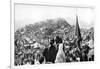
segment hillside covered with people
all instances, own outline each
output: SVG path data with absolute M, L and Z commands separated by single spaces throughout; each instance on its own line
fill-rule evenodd
M 45 53 L 45 55 L 43 54 L 45 50 L 51 46 L 49 45 L 52 45 L 56 48 L 54 49 L 56 53 L 55 54 L 58 52 L 60 47 L 57 46 L 62 45 L 59 43 L 62 43 L 64 47 L 63 46 L 63 50 L 65 54 L 65 62 L 70 62 L 87 61 L 93 61 L 94 59 L 94 53 L 93 55 L 94 47 L 94 28 L 92 27 L 88 29 L 84 28 L 80 28 L 81 39 L 80 46 L 80 50 L 75 49 L 77 48 L 76 37 L 75 33 L 76 31 L 76 24 L 74 25 L 70 25 L 70 23 L 68 23 L 65 19 L 61 18 L 56 18 L 58 19 L 50 19 L 43 21 L 37 22 L 34 24 L 29 24 L 16 30 L 14 33 L 15 34 L 14 37 L 14 44 L 15 42 L 14 47 L 15 51 L 14 52 L 15 58 L 14 56 L 15 61 L 16 62 L 14 62 L 16 66 L 19 65 L 24 65 L 28 63 L 31 64 L 35 64 L 36 59 L 37 60 L 41 61 L 40 63 L 41 65 L 42 61 L 44 61 L 45 58 L 45 63 L 49 63 L 46 60 L 47 56 Z M 50 63 L 55 63 L 55 62 L 53 59 L 52 62 L 49 61 L 53 58 L 52 56 L 50 60 L 50 57 L 48 60 Z M 57 58 L 54 59 L 57 61 Z

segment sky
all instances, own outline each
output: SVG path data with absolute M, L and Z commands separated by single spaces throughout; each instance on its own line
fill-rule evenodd
M 77 14 L 79 22 L 79 26 L 82 28 L 89 28 L 93 26 L 94 24 L 93 25 L 94 21 L 94 13 L 93 9 L 89 8 L 79 8 L 65 7 L 50 6 L 33 5 L 21 4 L 15 4 L 15 31 L 19 28 L 23 27 L 28 24 L 33 24 L 37 22 L 44 21 L 46 21 L 46 19 L 50 19 L 63 18 L 70 24 L 73 25 L 75 25 L 76 21 L 76 14 Z

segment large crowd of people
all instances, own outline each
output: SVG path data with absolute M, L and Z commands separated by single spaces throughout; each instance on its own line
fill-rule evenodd
M 93 44 L 94 46 L 93 42 L 94 42 L 93 38 L 88 35 L 83 39 L 78 41 L 77 38 L 75 38 L 71 40 L 66 37 L 65 39 L 65 37 L 63 38 L 58 35 L 53 38 L 51 39 L 48 39 L 48 46 L 43 45 L 38 42 L 35 40 L 28 41 L 24 39 L 24 41 L 20 39 L 16 39 L 15 42 L 15 58 L 14 56 L 15 61 L 14 62 L 15 66 L 29 64 L 33 65 L 36 64 L 43 64 L 58 63 L 73 62 L 91 61 L 95 60 L 94 59 L 94 48 Z
M 48 22 L 44 24 L 45 23 L 42 23 L 44 26 L 40 26 L 40 24 L 38 28 L 35 28 L 37 27 L 31 25 L 27 26 L 21 30 L 17 30 L 15 33 L 15 40 L 14 45 L 15 43 L 14 56 L 14 62 L 15 66 L 30 64 L 30 65 L 39 64 L 43 64 L 60 63 L 75 62 L 92 61 L 94 60 L 94 33 L 93 28 L 88 29 L 88 31 L 86 28 L 84 32 L 81 31 L 84 29 L 80 29 L 78 23 L 78 17 L 76 17 L 76 26 L 70 26 L 67 22 L 62 20 L 54 21 L 53 20 L 52 24 L 48 23 Z M 47 28 L 45 25 L 45 24 L 49 24 Z M 57 23 L 54 25 L 55 21 Z M 52 26 L 50 27 L 49 27 L 51 24 Z M 54 26 L 54 27 L 55 28 L 51 27 Z M 36 26 L 38 26 L 37 24 Z M 43 30 L 40 30 L 41 29 Z

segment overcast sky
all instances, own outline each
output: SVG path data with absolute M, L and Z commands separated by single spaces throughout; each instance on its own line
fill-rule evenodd
M 76 20 L 75 22 L 76 18 L 76 13 L 77 13 L 79 21 L 79 23 L 80 27 L 85 28 L 91 28 L 89 27 L 93 26 L 94 17 L 93 12 L 94 12 L 93 9 L 89 8 L 77 8 L 77 10 L 76 12 L 76 8 L 64 7 L 49 6 L 45 6 L 33 5 L 16 4 L 15 7 L 15 30 L 17 30 L 17 29 L 22 27 L 28 24 L 34 24 L 35 22 L 44 21 L 47 19 L 61 18 L 65 18 L 63 19 L 67 20 L 68 23 L 72 25 L 75 24 Z

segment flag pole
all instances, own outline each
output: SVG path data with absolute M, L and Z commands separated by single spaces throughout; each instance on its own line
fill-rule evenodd
M 80 51 L 80 46 L 81 38 L 81 34 L 79 24 L 77 11 L 77 7 L 75 10 L 76 10 L 76 25 L 75 32 L 76 44 L 79 51 Z

